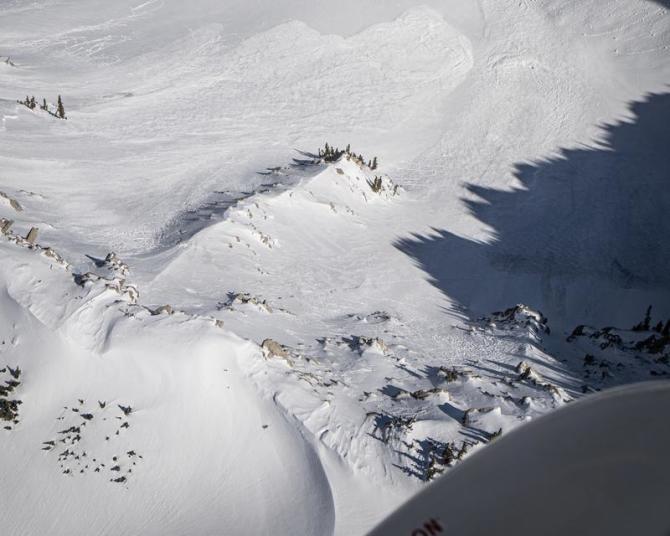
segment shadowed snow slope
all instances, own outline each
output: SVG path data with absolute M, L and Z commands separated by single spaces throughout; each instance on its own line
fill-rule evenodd
M 670 94 L 650 95 L 631 106 L 633 118 L 627 122 L 604 126 L 605 133 L 600 147 L 565 150 L 555 157 L 534 163 L 517 165 L 515 173 L 520 185 L 511 190 L 500 190 L 468 183 L 465 204 L 470 213 L 493 229 L 493 239 L 487 243 L 468 240 L 443 230 L 398 241 L 398 247 L 416 259 L 437 286 L 472 314 L 481 314 L 504 306 L 515 300 L 543 309 L 552 319 L 632 325 L 649 303 L 655 303 L 663 317 L 670 315 L 670 278 L 665 268 L 670 262 L 670 223 L 665 215 L 670 204 L 670 154 L 667 149 L 670 143 Z
M 667 271 L 667 146 L 670 21 L 666 2 L 631 0 L 540 0 L 500 1 L 417 0 L 265 0 L 9 1 L 0 4 L 0 357 L 0 514 L 3 534 L 362 534 L 424 485 L 500 435 L 595 390 L 670 374 L 670 301 Z M 365 155 L 365 163 L 349 153 L 327 162 L 310 153 L 327 142 Z M 61 94 L 68 120 L 17 103 L 29 94 L 53 112 Z M 376 155 L 379 169 L 365 164 Z

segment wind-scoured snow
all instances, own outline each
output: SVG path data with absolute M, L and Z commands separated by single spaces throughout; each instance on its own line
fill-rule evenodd
M 3 534 L 363 534 L 424 485 L 501 435 L 593 391 L 670 374 L 670 290 L 667 277 L 667 168 L 670 14 L 662 1 L 597 1 L 445 2 L 275 2 L 212 1 L 84 2 L 12 0 L 0 6 L 0 428 L 0 508 Z M 328 162 L 317 155 L 325 141 L 352 151 Z M 32 95 L 52 113 L 16 102 Z M 58 95 L 64 100 L 67 121 L 54 117 Z

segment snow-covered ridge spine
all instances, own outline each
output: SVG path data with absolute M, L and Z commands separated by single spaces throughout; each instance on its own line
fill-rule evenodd
M 118 314 L 111 315 L 139 318 L 161 315 L 172 315 L 176 313 L 186 316 L 190 320 L 205 320 L 212 323 L 217 327 L 223 327 L 223 322 L 213 318 L 207 318 L 178 311 L 168 304 L 153 309 L 139 303 L 139 292 L 136 286 L 128 282 L 129 267 L 112 251 L 103 259 L 94 259 L 97 268 L 107 271 L 109 277 L 90 272 L 79 273 L 74 271 L 72 264 L 52 248 L 36 243 L 38 229 L 33 227 L 24 238 L 11 230 L 12 222 L 3 218 L 0 222 L 0 234 L 8 243 L 49 259 L 50 278 L 45 285 L 61 285 L 65 281 L 57 282 L 58 277 L 50 272 L 55 265 L 71 276 L 71 282 L 85 291 L 84 295 L 78 295 L 70 290 L 65 291 L 65 296 L 71 297 L 66 303 L 62 303 L 62 295 L 57 292 L 51 293 L 40 293 L 34 288 L 26 288 L 22 283 L 18 283 L 22 293 L 31 296 L 27 301 L 29 308 L 36 304 L 39 311 L 52 311 L 46 316 L 39 314 L 40 320 L 55 327 L 69 325 L 71 320 L 86 315 L 92 315 L 89 319 L 92 324 L 100 328 L 90 333 L 107 332 L 112 329 L 114 323 L 101 312 L 110 308 L 115 309 Z M 103 350 L 104 346 L 87 340 L 85 335 L 81 342 L 92 349 Z M 75 321 L 71 331 L 78 333 L 80 322 Z M 35 274 L 40 273 L 40 268 L 35 268 Z M 52 314 L 56 310 L 56 317 Z

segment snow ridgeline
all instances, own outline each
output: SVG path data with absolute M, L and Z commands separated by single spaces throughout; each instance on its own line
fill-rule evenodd
M 5 237 L 7 242 L 37 253 L 49 259 L 50 267 L 55 266 L 70 274 L 74 283 L 87 291 L 86 296 L 78 296 L 85 304 L 97 298 L 120 307 L 122 303 L 152 314 L 159 314 L 165 312 L 172 312 L 172 307 L 166 306 L 153 310 L 139 304 L 139 292 L 135 285 L 128 283 L 129 267 L 111 251 L 104 259 L 92 259 L 100 273 L 88 272 L 78 273 L 73 270 L 73 265 L 52 248 L 48 246 L 43 246 L 36 242 L 38 232 L 37 228 L 32 228 L 25 238 L 11 230 L 12 221 L 1 218 L 0 223 L 1 235 Z
M 252 255 L 258 256 L 257 245 L 270 249 L 280 246 L 280 240 L 273 236 L 272 226 L 267 224 L 289 211 L 299 214 L 317 215 L 324 210 L 347 217 L 358 217 L 368 205 L 390 201 L 401 194 L 401 189 L 385 174 L 378 175 L 359 159 L 349 155 L 341 156 L 336 162 L 326 163 L 319 156 L 301 152 L 307 159 L 294 159 L 294 164 L 290 166 L 270 168 L 262 174 L 275 176 L 298 175 L 304 176 L 297 184 L 285 185 L 280 182 L 255 194 L 237 200 L 227 209 L 221 222 L 202 230 L 202 239 L 209 240 L 214 233 L 217 240 L 230 249 L 242 246 Z

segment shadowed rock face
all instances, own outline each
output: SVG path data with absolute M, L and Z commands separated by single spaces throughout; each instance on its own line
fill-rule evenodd
M 630 105 L 635 121 L 604 126 L 604 142 L 598 147 L 562 151 L 558 157 L 516 167 L 515 174 L 523 187 L 505 191 L 472 185 L 465 187 L 478 198 L 463 201 L 473 215 L 494 229 L 494 238 L 488 243 L 473 242 L 441 229 L 427 235 L 401 239 L 395 246 L 415 259 L 434 284 L 455 302 L 455 308 L 467 312 L 486 312 L 520 302 L 545 310 L 552 319 L 575 316 L 589 320 L 628 321 L 644 311 L 646 302 L 653 303 L 664 315 L 670 308 L 670 220 L 667 216 L 670 198 L 670 94 L 657 94 Z

